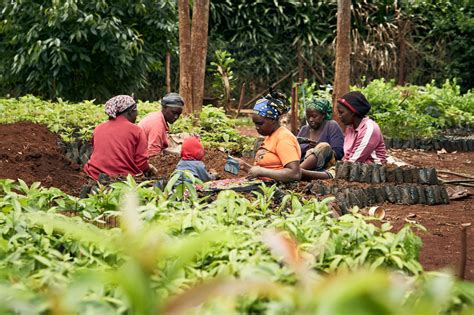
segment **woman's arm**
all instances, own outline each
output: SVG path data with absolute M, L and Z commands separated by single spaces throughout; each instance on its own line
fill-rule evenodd
M 336 160 L 341 160 L 344 155 L 343 147 L 344 143 L 344 136 L 341 129 L 335 120 L 331 125 L 329 132 L 329 137 L 328 141 L 336 156 Z
M 351 162 L 358 162 L 363 163 L 368 160 L 377 147 L 380 141 L 378 140 L 382 137 L 380 130 L 377 125 L 373 121 L 369 120 L 359 131 L 354 141 L 355 142 L 351 150 L 348 155 L 349 156 L 348 160 Z
M 148 147 L 147 139 L 143 130 L 140 128 L 139 130 L 135 154 L 134 159 L 135 163 L 139 169 L 143 172 L 149 171 L 150 167 L 148 162 L 147 145 Z
M 313 171 L 302 169 L 302 179 L 305 180 L 323 179 L 327 179 L 331 178 L 327 172 L 323 171 Z
M 250 169 L 248 173 L 248 177 L 252 178 L 261 177 L 267 177 L 277 181 L 284 182 L 288 182 L 297 181 L 301 179 L 301 170 L 299 161 L 294 161 L 285 165 L 283 169 L 269 169 L 258 166 L 254 166 Z

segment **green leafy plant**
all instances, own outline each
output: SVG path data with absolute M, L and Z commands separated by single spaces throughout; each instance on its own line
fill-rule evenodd
M 25 183 L 0 180 L 0 307 L 1 311 L 26 313 L 30 310 L 62 313 L 76 311 L 110 313 L 171 311 L 190 312 L 191 308 L 212 313 L 257 310 L 270 313 L 288 313 L 343 309 L 352 305 L 354 297 L 363 302 L 356 309 L 366 310 L 364 314 L 380 314 L 380 307 L 386 310 L 401 309 L 407 314 L 416 314 L 425 308 L 419 306 L 434 297 L 437 301 L 427 308 L 431 315 L 445 309 L 456 315 L 474 304 L 472 287 L 467 284 L 454 284 L 449 277 L 442 275 L 431 278 L 423 273 L 418 261 L 419 239 L 408 226 L 397 233 L 390 232 L 392 228 L 387 222 L 378 227 L 358 212 L 335 219 L 328 208 L 329 198 L 321 202 L 314 199 L 306 200 L 295 194 L 282 198 L 283 205 L 272 205 L 269 196 L 274 195 L 275 187 L 265 188 L 253 201 L 233 191 L 223 191 L 211 200 L 190 195 L 186 198 L 170 184 L 163 190 L 147 187 L 147 183 L 138 183 L 130 176 L 126 181 L 114 183 L 81 200 L 35 184 L 29 187 Z M 120 220 L 120 228 L 101 229 L 87 222 L 96 223 L 90 215 L 100 216 L 114 211 Z M 385 267 L 398 272 L 409 286 L 401 286 L 384 272 Z M 217 304 L 211 299 L 219 293 L 226 293 L 230 303 Z M 60 213 L 75 206 L 74 217 L 66 217 Z M 54 195 L 51 203 L 36 203 L 41 197 Z M 444 290 L 434 289 L 432 283 L 443 283 Z M 108 200 L 106 208 L 100 198 Z M 324 274 L 338 274 L 328 278 Z M 268 232 L 269 228 L 280 232 Z M 367 274 L 364 270 L 376 271 Z M 351 270 L 355 275 L 346 275 Z
M 230 111 L 231 92 L 234 88 L 234 79 L 233 72 L 231 67 L 235 60 L 229 52 L 221 50 L 215 51 L 213 61 L 211 61 L 211 73 L 213 73 L 214 79 L 212 85 L 213 89 L 217 92 L 222 100 L 223 106 L 226 112 Z

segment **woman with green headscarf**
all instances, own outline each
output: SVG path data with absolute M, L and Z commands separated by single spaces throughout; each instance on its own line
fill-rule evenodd
M 301 164 L 303 179 L 322 179 L 333 178 L 334 174 L 329 170 L 335 165 L 335 161 L 341 159 L 344 154 L 343 149 L 344 137 L 341 129 L 336 121 L 332 120 L 332 108 L 331 104 L 328 100 L 314 97 L 311 97 L 306 103 L 306 115 L 307 125 L 303 126 L 298 134 L 298 138 L 307 138 L 317 145 L 313 148 L 309 148 L 309 144 L 301 144 L 302 154 L 304 158 Z

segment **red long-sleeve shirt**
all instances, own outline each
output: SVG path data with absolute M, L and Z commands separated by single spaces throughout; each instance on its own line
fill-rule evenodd
M 168 125 L 164 117 L 163 113 L 160 111 L 151 113 L 144 117 L 137 125 L 142 128 L 147 138 L 148 144 L 148 155 L 151 157 L 159 154 L 168 147 L 167 132 L 168 134 Z
M 145 171 L 149 168 L 147 151 L 147 139 L 142 129 L 136 125 L 130 122 L 124 116 L 120 116 L 115 119 L 110 120 L 99 125 L 95 128 L 92 141 L 93 147 L 93 152 L 88 162 L 84 167 L 84 171 L 95 180 L 97 180 L 100 172 L 109 175 L 129 175 L 127 174 L 137 175 Z

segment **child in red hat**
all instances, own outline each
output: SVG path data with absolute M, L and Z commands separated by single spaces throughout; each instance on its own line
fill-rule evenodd
M 198 137 L 193 136 L 184 140 L 181 150 L 181 159 L 178 163 L 176 167 L 176 171 L 188 171 L 193 174 L 194 177 L 199 179 L 204 182 L 214 180 L 216 176 L 214 174 L 210 174 L 206 169 L 205 165 L 202 161 L 204 154 L 204 150 L 203 146 Z M 180 184 L 183 180 L 179 179 L 176 184 Z

